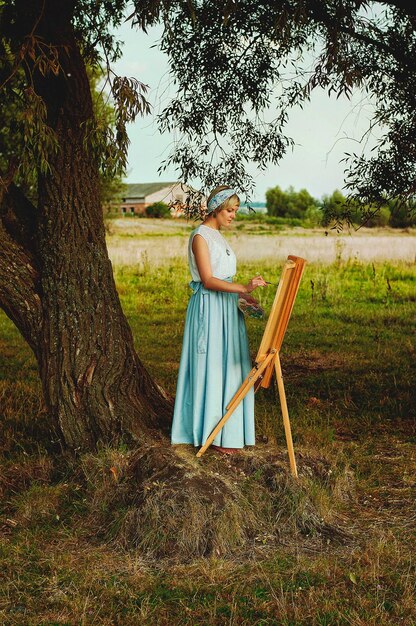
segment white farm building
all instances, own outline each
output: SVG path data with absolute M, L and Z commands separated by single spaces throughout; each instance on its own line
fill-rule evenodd
M 185 184 L 178 182 L 154 182 L 150 183 L 127 184 L 120 206 L 120 212 L 123 214 L 135 214 L 140 215 L 144 214 L 146 207 L 156 202 L 162 202 L 168 205 L 172 204 L 181 205 L 185 200 L 188 188 Z

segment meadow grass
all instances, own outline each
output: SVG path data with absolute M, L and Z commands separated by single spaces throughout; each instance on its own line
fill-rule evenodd
M 245 456 L 254 469 L 247 475 L 243 466 L 229 464 L 230 477 L 237 477 L 248 500 L 270 509 L 281 532 L 273 535 L 261 527 L 247 549 L 183 561 L 174 554 L 163 558 L 119 541 L 116 526 L 96 533 L 97 521 L 117 525 L 124 511 L 111 512 L 109 494 L 116 489 L 107 468 L 121 474 L 131 452 L 127 448 L 105 449 L 76 461 L 64 453 L 56 454 L 48 448 L 46 422 L 34 358 L 9 319 L 0 314 L 0 401 L 2 405 L 0 547 L 1 571 L 0 622 L 9 625 L 100 624 L 185 624 L 230 624 L 303 626 L 415 624 L 415 456 L 414 371 L 415 272 L 412 266 L 402 263 L 365 264 L 339 261 L 331 265 L 307 265 L 281 354 L 282 364 L 298 462 L 302 471 L 301 490 L 291 486 L 285 473 L 286 453 L 276 388 L 258 391 L 256 402 L 256 418 L 259 447 Z M 138 265 L 114 268 L 118 289 L 141 359 L 158 382 L 174 395 L 185 312 L 190 293 L 188 271 L 182 259 L 154 267 L 144 258 Z M 256 465 L 257 456 L 266 455 L 276 448 L 282 459 L 280 482 L 274 482 L 277 502 L 261 502 L 263 485 L 271 479 L 263 465 Z M 247 320 L 251 351 L 255 355 L 263 332 L 265 320 Z M 258 263 L 239 265 L 239 280 L 248 280 L 258 269 Z M 278 282 L 276 267 L 265 261 L 260 268 L 267 281 Z M 276 287 L 257 292 L 262 305 L 269 311 Z M 307 525 L 313 512 L 325 520 L 317 534 Z M 212 456 L 205 459 L 214 476 L 224 468 Z M 305 527 L 296 533 L 290 515 L 301 518 L 304 511 Z M 152 540 L 159 540 L 157 527 Z

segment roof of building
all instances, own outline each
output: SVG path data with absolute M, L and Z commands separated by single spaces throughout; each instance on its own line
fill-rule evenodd
M 125 199 L 126 198 L 136 198 L 145 197 L 166 188 L 170 188 L 179 183 L 178 181 L 170 182 L 160 182 L 147 183 L 131 184 L 126 184 L 126 189 L 123 195 Z

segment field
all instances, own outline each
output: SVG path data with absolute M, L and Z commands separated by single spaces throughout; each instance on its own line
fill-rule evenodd
M 287 461 L 276 388 L 259 391 L 256 402 L 257 447 L 226 461 L 209 452 L 202 460 L 213 474 L 227 473 L 245 492 L 250 516 L 259 522 L 258 532 L 233 543 L 233 548 L 214 551 L 204 558 L 191 557 L 184 552 L 156 553 L 148 542 L 131 546 L 118 530 L 116 514 L 108 508 L 109 494 L 117 489 L 110 468 L 122 472 L 132 452 L 128 449 L 104 449 L 75 461 L 65 453 L 54 455 L 48 450 L 36 365 L 30 351 L 5 315 L 0 314 L 0 401 L 2 408 L 0 495 L 1 566 L 0 623 L 7 625 L 216 625 L 353 626 L 416 624 L 414 547 L 416 540 L 416 425 L 414 409 L 415 351 L 415 302 L 414 235 L 379 232 L 362 236 L 401 238 L 404 260 L 366 260 L 336 243 L 329 263 L 316 260 L 307 266 L 282 351 L 282 364 L 300 477 L 296 484 L 287 473 Z M 108 239 L 119 293 L 142 359 L 154 377 L 169 393 L 174 394 L 181 347 L 182 326 L 189 294 L 186 261 L 175 247 L 175 254 L 162 254 L 176 239 L 186 245 L 187 223 L 159 226 L 155 221 L 135 220 L 132 227 L 110 223 Z M 243 281 L 259 271 L 271 282 L 277 281 L 281 258 L 258 254 L 256 260 L 243 253 L 253 245 L 251 237 L 289 237 L 289 233 L 257 232 L 262 224 L 250 224 L 232 235 L 241 239 L 239 279 Z M 279 470 L 272 504 L 256 499 L 268 478 L 264 463 L 269 459 Z M 255 354 L 266 322 L 247 320 L 251 351 Z M 288 244 L 295 254 L 298 238 L 311 249 L 321 232 L 296 233 Z M 259 294 L 262 305 L 268 311 L 276 288 L 270 287 Z M 270 525 L 261 524 L 253 503 L 270 510 Z M 130 255 L 117 257 L 124 245 Z M 191 457 L 193 452 L 184 447 L 181 454 Z
M 326 231 L 322 228 L 307 229 L 298 227 L 294 228 L 268 222 L 266 216 L 260 216 L 255 220 L 241 216 L 234 224 L 229 233 L 229 240 L 240 261 L 255 261 L 261 258 L 276 262 L 283 261 L 289 253 L 306 258 L 311 262 L 330 263 L 340 259 L 354 259 L 365 262 L 390 260 L 414 262 L 416 258 L 416 234 L 415 229 L 364 228 L 356 230 L 338 232 L 330 229 Z M 125 218 L 108 221 L 110 257 L 115 264 L 120 265 L 137 264 L 145 257 L 153 264 L 186 257 L 188 235 L 196 223 L 179 220 L 131 219 Z

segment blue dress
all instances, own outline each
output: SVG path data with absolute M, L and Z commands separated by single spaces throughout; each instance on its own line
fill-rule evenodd
M 237 306 L 238 294 L 205 289 L 201 282 L 192 250 L 193 237 L 197 234 L 203 236 L 208 246 L 213 276 L 231 282 L 236 270 L 235 255 L 219 231 L 202 225 L 191 233 L 188 250 L 188 256 L 192 280 L 190 284 L 193 292 L 187 310 L 176 394 L 171 440 L 173 444 L 183 444 L 203 445 L 213 429 L 226 411 L 226 407 L 252 368 L 244 318 Z M 254 411 L 254 393 L 251 389 L 218 434 L 213 443 L 218 446 L 236 448 L 255 444 Z

